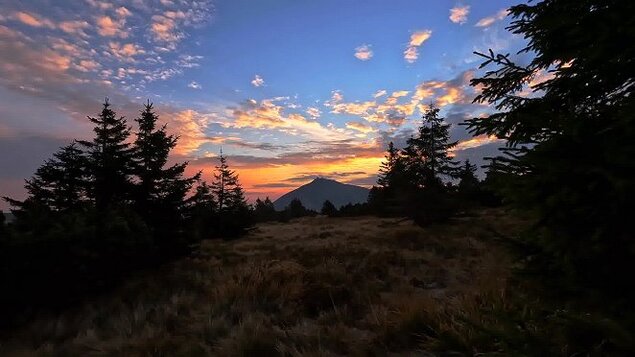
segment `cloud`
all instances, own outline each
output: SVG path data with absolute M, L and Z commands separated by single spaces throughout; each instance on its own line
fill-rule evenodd
M 313 120 L 307 120 L 303 115 L 296 113 L 285 113 L 285 107 L 275 103 L 281 97 L 273 99 L 266 99 L 259 102 L 255 100 L 251 99 L 243 103 L 239 108 L 235 108 L 232 112 L 231 121 L 222 123 L 225 127 L 244 128 L 267 129 L 273 129 L 288 134 L 320 139 L 330 139 L 345 138 L 348 134 L 340 129 L 333 127 L 326 127 L 317 121 Z
M 80 20 L 76 21 L 64 21 L 59 23 L 58 26 L 61 30 L 65 32 L 65 33 L 78 35 L 81 37 L 89 37 L 85 30 L 91 27 L 88 22 Z
M 120 60 L 127 62 L 133 62 L 135 61 L 134 57 L 141 54 L 145 54 L 145 50 L 138 45 L 133 43 L 120 44 L 119 42 L 114 42 L 110 41 L 108 47 L 109 45 L 109 53 L 114 56 Z
M 121 6 L 115 10 L 116 14 L 121 18 L 127 17 L 132 15 L 132 13 L 125 7 Z
M 150 33 L 155 42 L 162 46 L 156 49 L 164 52 L 175 50 L 179 42 L 188 36 L 185 28 L 198 27 L 206 23 L 211 17 L 213 7 L 210 0 L 199 0 L 195 1 L 183 2 L 182 9 L 177 9 L 171 8 L 175 5 L 171 2 L 166 2 L 162 5 L 169 7 L 170 9 L 162 11 L 160 14 L 156 14 L 151 17 Z
M 409 45 L 411 46 L 418 47 L 420 46 L 427 40 L 431 37 L 432 31 L 430 30 L 421 30 L 423 31 L 418 31 L 412 34 L 411 36 Z
M 97 17 L 97 28 L 98 32 L 101 36 L 108 37 L 114 37 L 127 38 L 129 35 L 128 31 L 125 28 L 125 20 L 121 19 L 117 20 L 113 20 L 110 16 L 104 16 Z
M 378 98 L 383 96 L 387 94 L 387 91 L 385 90 L 379 90 L 377 91 L 373 94 L 374 99 L 375 98 Z
M 419 55 L 418 51 L 418 47 L 419 47 L 426 41 L 430 38 L 432 34 L 432 30 L 420 30 L 422 31 L 417 31 L 413 33 L 410 37 L 410 41 L 408 46 L 404 52 L 404 58 L 408 63 L 413 63 L 417 60 Z
M 21 11 L 15 13 L 14 16 L 15 19 L 26 25 L 34 27 L 47 27 L 52 29 L 55 28 L 55 24 L 51 21 L 34 14 Z
M 202 86 L 198 83 L 195 81 L 191 81 L 188 85 L 189 88 L 196 89 L 202 89 Z
M 177 25 L 177 19 L 185 17 L 183 12 L 172 12 L 166 12 L 166 15 L 154 15 L 152 18 L 151 31 L 156 42 L 166 43 L 168 49 L 172 50 L 176 48 L 176 44 L 184 37 L 184 33 L 178 30 Z
M 374 131 L 374 130 L 371 126 L 358 122 L 347 122 L 346 125 L 347 128 L 355 130 L 365 134 L 369 133 Z
M 321 112 L 318 108 L 312 107 L 308 107 L 306 111 L 307 115 L 309 115 L 311 118 L 316 119 L 320 117 L 321 116 Z
M 373 56 L 373 52 L 371 49 L 371 45 L 367 45 L 365 44 L 356 48 L 354 56 L 358 59 L 362 61 L 366 61 L 371 59 Z
M 113 6 L 114 5 L 110 2 L 95 0 L 86 0 L 87 3 L 93 7 L 102 10 L 107 10 L 112 8 Z
M 464 6 L 457 6 L 453 8 L 450 9 L 450 14 L 449 19 L 454 23 L 461 24 L 465 24 L 463 23 L 467 22 L 467 17 L 469 13 L 470 8 L 471 7 L 466 5 Z
M 254 78 L 251 82 L 251 84 L 255 87 L 260 87 L 264 85 L 265 83 L 264 79 L 259 75 L 257 73 Z
M 508 12 L 508 10 L 507 9 L 503 9 L 493 15 L 483 18 L 478 21 L 475 26 L 478 27 L 488 27 L 495 23 L 496 22 L 503 19 L 507 16 Z
M 191 156 L 204 144 L 214 140 L 209 138 L 205 133 L 207 127 L 210 121 L 209 117 L 190 109 L 187 109 L 165 114 L 169 121 L 168 130 L 178 135 L 179 139 L 173 153 L 180 156 Z
M 467 140 L 461 141 L 454 147 L 452 151 L 460 151 L 477 147 L 493 143 L 501 142 L 504 141 L 495 137 L 497 136 L 490 136 L 482 135 Z

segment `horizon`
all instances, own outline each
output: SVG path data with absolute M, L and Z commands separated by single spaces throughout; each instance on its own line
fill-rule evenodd
M 368 188 L 374 184 L 387 142 L 392 141 L 400 148 L 419 123 L 422 111 L 429 104 L 437 105 L 451 127 L 451 139 L 460 142 L 454 152 L 458 160 L 470 159 L 479 166 L 503 144 L 492 137 L 473 137 L 459 124 L 466 119 L 494 112 L 489 105 L 471 103 L 479 88 L 470 87 L 469 80 L 483 72 L 477 68 L 482 61 L 472 52 L 492 50 L 509 53 L 521 63 L 528 62 L 531 54 L 515 54 L 526 42 L 504 29 L 509 23 L 505 9 L 521 1 L 447 1 L 428 3 L 413 1 L 326 2 L 301 4 L 287 0 L 268 3 L 218 0 L 182 1 L 162 0 L 102 1 L 0 3 L 0 151 L 10 154 L 1 157 L 0 195 L 24 199 L 24 182 L 59 146 L 92 136 L 92 125 L 85 117 L 96 115 L 104 98 L 109 97 L 115 111 L 127 118 L 130 126 L 147 99 L 154 103 L 160 118 L 180 139 L 171 160 L 189 162 L 188 173 L 204 170 L 204 178 L 209 179 L 221 147 L 251 200 L 268 196 L 273 200 L 318 176 Z M 10 207 L 2 200 L 0 210 Z

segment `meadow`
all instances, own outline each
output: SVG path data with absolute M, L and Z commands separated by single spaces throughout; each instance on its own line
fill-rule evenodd
M 159 270 L 132 277 L 116 291 L 68 311 L 40 318 L 4 339 L 0 351 L 4 355 L 128 355 L 132 356 L 191 355 L 374 355 L 418 353 L 443 350 L 470 353 L 482 348 L 494 351 L 502 347 L 487 333 L 472 325 L 470 321 L 486 322 L 488 309 L 505 309 L 512 268 L 510 255 L 500 242 L 500 236 L 513 236 L 521 225 L 502 210 L 482 210 L 477 215 L 458 218 L 448 224 L 422 228 L 405 219 L 368 217 L 347 218 L 305 217 L 286 223 L 261 223 L 245 237 L 237 240 L 208 240 L 203 242 L 195 255 L 164 266 Z

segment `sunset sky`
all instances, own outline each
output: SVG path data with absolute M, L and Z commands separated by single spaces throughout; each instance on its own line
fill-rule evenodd
M 386 145 L 390 140 L 401 146 L 420 121 L 421 112 L 427 105 L 436 104 L 452 127 L 452 138 L 459 141 L 455 154 L 459 159 L 470 158 L 480 164 L 481 157 L 494 154 L 500 143 L 488 137 L 472 138 L 458 122 L 492 111 L 488 106 L 471 103 L 477 91 L 468 85 L 469 79 L 479 75 L 480 60 L 471 52 L 492 50 L 515 54 L 525 40 L 506 31 L 506 8 L 520 1 L 329 0 L 319 1 L 281 0 L 136 0 L 107 2 L 96 0 L 56 0 L 26 1 L 0 0 L 0 194 L 24 199 L 23 183 L 58 147 L 93 134 L 86 115 L 96 115 L 104 98 L 109 97 L 114 109 L 132 121 L 147 99 L 151 100 L 170 131 L 181 137 L 172 159 L 190 162 L 190 172 L 202 171 L 209 178 L 221 146 L 251 198 L 269 196 L 273 198 L 319 175 L 366 186 L 373 184 Z M 516 56 L 521 63 L 527 58 Z

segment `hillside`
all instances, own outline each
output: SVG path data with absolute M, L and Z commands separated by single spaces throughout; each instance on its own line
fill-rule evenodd
M 329 200 L 338 208 L 349 203 L 353 204 L 367 202 L 369 190 L 363 187 L 341 183 L 337 181 L 323 178 L 316 178 L 311 182 L 289 192 L 274 201 L 274 207 L 278 210 L 283 210 L 292 200 L 296 198 L 300 200 L 306 208 L 318 211 L 322 208 L 324 201 Z
M 478 329 L 461 323 L 457 318 L 480 320 L 478 305 L 489 298 L 498 304 L 510 275 L 509 257 L 491 237 L 511 233 L 519 224 L 496 211 L 485 211 L 480 216 L 458 220 L 452 225 L 423 229 L 405 220 L 371 217 L 349 218 L 303 218 L 286 224 L 276 223 L 262 224 L 245 238 L 233 241 L 205 241 L 197 255 L 177 262 L 147 276 L 132 279 L 119 291 L 63 314 L 40 319 L 0 342 L 0 355 L 23 355 L 33 351 L 43 355 L 226 355 L 300 355 L 319 350 L 319 355 L 377 355 L 414 353 L 423 349 L 467 349 L 483 337 Z

